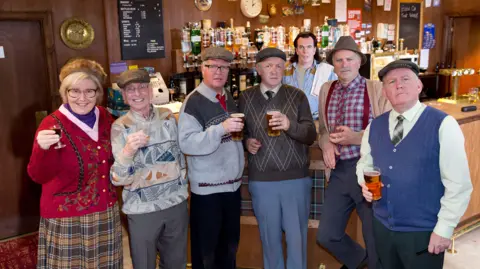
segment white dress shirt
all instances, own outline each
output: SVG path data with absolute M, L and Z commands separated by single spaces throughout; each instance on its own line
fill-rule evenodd
M 439 142 L 440 146 L 439 159 L 439 164 L 442 184 L 445 186 L 445 192 L 440 201 L 441 205 L 438 215 L 438 220 L 434 230 L 435 233 L 445 238 L 450 238 L 461 217 L 467 208 L 472 190 L 472 186 L 466 153 L 464 145 L 464 138 L 463 133 L 458 123 L 453 117 L 449 115 L 442 122 L 439 129 Z M 371 148 L 369 142 L 369 137 L 370 123 L 366 129 L 363 136 L 360 151 L 361 157 L 357 163 L 356 172 L 359 185 L 364 182 L 363 169 L 366 166 L 373 166 L 373 160 L 371 154 Z M 403 113 L 404 118 L 403 123 L 403 137 L 406 137 L 415 124 L 427 106 L 418 101 L 413 107 Z M 392 138 L 394 129 L 398 121 L 397 117 L 401 114 L 392 109 L 389 115 L 389 130 L 390 138 Z

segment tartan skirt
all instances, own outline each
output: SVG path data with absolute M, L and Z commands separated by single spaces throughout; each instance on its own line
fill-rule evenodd
M 123 268 L 122 230 L 119 212 L 119 208 L 117 204 L 111 207 L 104 211 L 89 214 L 82 216 L 63 218 L 40 218 L 38 251 L 37 268 L 46 269 L 68 269 L 79 268 L 77 269 L 98 268 Z

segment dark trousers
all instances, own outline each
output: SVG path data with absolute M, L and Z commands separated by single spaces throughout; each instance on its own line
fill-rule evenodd
M 375 245 L 372 228 L 372 220 L 373 216 L 371 204 L 365 201 L 361 192 L 361 187 L 357 184 L 356 168 L 357 158 L 350 160 L 339 160 L 336 165 L 336 168 L 332 171 L 328 187 L 325 192 L 325 200 L 322 209 L 317 237 L 317 242 L 329 251 L 333 256 L 350 269 L 354 269 L 358 267 L 368 254 L 368 269 L 374 269 L 378 268 L 378 257 L 376 253 Z M 367 251 L 351 238 L 345 231 L 348 221 L 352 212 L 355 208 L 362 222 L 362 231 Z
M 191 194 L 190 215 L 192 269 L 236 269 L 236 257 L 240 236 L 240 190 L 233 192 L 219 193 L 207 195 L 203 195 Z
M 423 251 L 428 248 L 431 232 L 397 232 L 387 229 L 381 222 L 374 218 L 373 225 L 374 236 L 378 254 L 383 268 L 394 269 L 442 269 L 444 261 L 444 253 L 436 255 Z
M 187 201 L 163 210 L 149 213 L 139 214 L 127 214 L 130 239 L 130 249 L 134 268 L 151 269 L 156 269 L 157 249 L 160 254 L 160 268 L 165 269 L 175 269 L 186 268 L 187 260 L 187 244 L 188 222 L 188 214 Z

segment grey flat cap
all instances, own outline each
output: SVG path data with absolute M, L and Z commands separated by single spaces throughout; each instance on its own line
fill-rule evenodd
M 137 69 L 135 70 L 128 70 L 121 73 L 117 80 L 117 84 L 120 88 L 124 89 L 128 84 L 133 83 L 148 83 L 150 82 L 150 78 L 149 73 L 145 70 L 141 69 Z
M 229 62 L 231 62 L 234 58 L 232 53 L 224 48 L 220 47 L 210 47 L 203 51 L 201 55 L 202 61 L 205 61 L 211 59 L 220 59 Z
M 286 55 L 282 50 L 275 48 L 265 48 L 258 52 L 256 56 L 256 62 L 258 63 L 268 58 L 273 57 L 277 57 L 283 59 L 285 62 L 286 60 Z
M 378 72 L 378 76 L 381 81 L 383 81 L 383 77 L 389 72 L 395 69 L 404 68 L 409 69 L 413 72 L 418 76 L 419 72 L 419 67 L 414 63 L 410 61 L 404 60 L 397 60 L 390 63 L 383 68 Z

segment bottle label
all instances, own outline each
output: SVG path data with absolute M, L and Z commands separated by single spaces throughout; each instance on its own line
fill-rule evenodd
M 192 36 L 191 38 L 191 42 L 200 42 L 201 41 L 201 37 L 199 36 Z
M 324 32 L 326 31 L 322 32 L 322 37 L 328 36 L 327 37 L 329 36 L 329 32 Z

